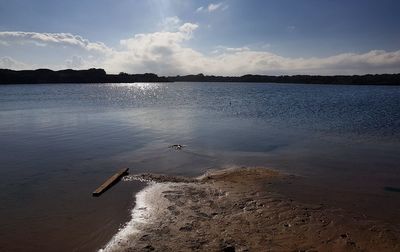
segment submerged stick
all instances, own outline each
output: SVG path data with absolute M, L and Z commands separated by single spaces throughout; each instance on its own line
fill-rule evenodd
M 99 196 L 113 185 L 119 181 L 121 177 L 127 174 L 129 169 L 130 168 L 125 168 L 121 169 L 116 173 L 108 179 L 99 187 L 91 194 L 94 196 Z

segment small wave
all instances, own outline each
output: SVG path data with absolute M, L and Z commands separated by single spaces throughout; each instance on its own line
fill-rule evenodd
M 144 174 L 128 175 L 123 177 L 123 181 L 131 181 L 152 182 L 156 182 L 163 183 L 163 182 L 188 183 L 198 182 L 198 180 L 194 178 L 183 177 L 177 176 L 172 176 L 159 174 L 147 173 L 142 173 Z

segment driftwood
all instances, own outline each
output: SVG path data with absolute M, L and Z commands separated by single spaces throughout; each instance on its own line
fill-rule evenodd
M 99 196 L 113 185 L 119 181 L 121 177 L 127 174 L 129 169 L 130 168 L 125 168 L 121 169 L 116 173 L 108 179 L 99 187 L 93 192 L 93 196 Z

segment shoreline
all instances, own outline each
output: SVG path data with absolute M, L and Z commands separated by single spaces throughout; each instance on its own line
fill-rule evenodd
M 342 209 L 335 209 L 317 202 L 313 204 L 294 201 L 276 190 L 274 185 L 291 176 L 263 168 L 245 168 L 241 167 L 208 172 L 197 178 L 176 177 L 152 174 L 147 174 L 128 176 L 125 180 L 138 180 L 148 182 L 148 186 L 136 195 L 136 204 L 132 212 L 132 219 L 99 251 L 184 251 L 193 250 L 202 251 L 206 250 L 215 251 L 311 251 L 315 250 L 330 251 L 400 251 L 400 234 L 398 226 L 387 224 L 358 215 L 350 214 Z

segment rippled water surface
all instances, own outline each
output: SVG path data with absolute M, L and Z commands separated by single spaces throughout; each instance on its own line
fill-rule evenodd
M 92 198 L 91 193 L 102 181 L 120 167 L 129 167 L 131 172 L 154 172 L 181 175 L 198 175 L 208 169 L 232 166 L 265 166 L 319 181 L 332 191 L 361 195 L 369 202 L 383 204 L 394 212 L 400 201 L 400 194 L 396 190 L 400 188 L 400 88 L 385 86 L 358 86 L 223 83 L 137 83 L 133 84 L 92 84 L 18 85 L 0 86 L 0 250 L 6 251 L 30 248 L 50 251 L 59 250 L 92 250 L 104 244 L 129 217 L 129 210 L 133 205 L 133 195 L 144 186 L 138 182 L 120 183 L 100 198 Z M 172 144 L 187 145 L 183 150 L 177 152 L 167 147 Z

